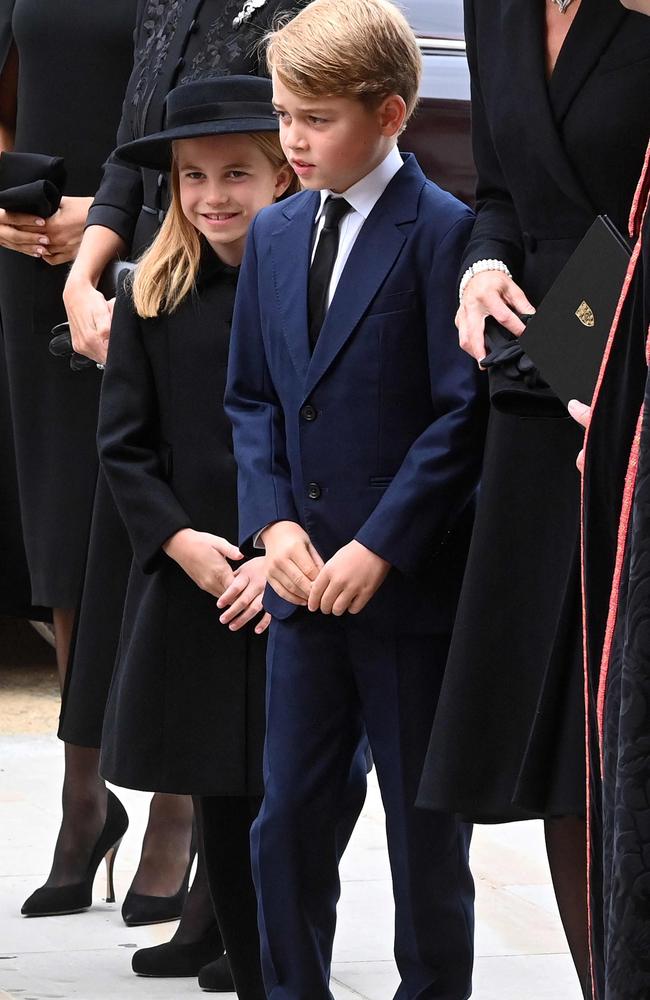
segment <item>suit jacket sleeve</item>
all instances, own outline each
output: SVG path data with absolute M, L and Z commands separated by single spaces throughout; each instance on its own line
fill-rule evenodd
M 262 333 L 258 286 L 258 264 L 254 221 L 250 231 L 238 283 L 230 347 L 225 407 L 233 426 L 234 449 L 238 467 L 239 532 L 241 544 L 255 537 L 262 528 L 278 520 L 300 521 L 293 499 L 289 466 L 286 453 L 284 417 L 267 365 Z
M 460 271 L 460 277 L 469 266 L 479 260 L 495 258 L 503 261 L 514 275 L 518 274 L 523 256 L 521 229 L 511 196 L 493 142 L 483 97 L 477 55 L 476 27 L 472 0 L 466 0 L 465 26 L 468 60 L 471 74 L 472 130 L 473 153 L 477 172 L 477 215 L 472 234 L 463 256 Z
M 127 246 L 131 246 L 136 225 L 143 203 L 143 187 L 142 172 L 139 167 L 121 162 L 113 152 L 103 167 L 102 179 L 87 217 L 86 227 L 97 225 L 113 230 L 123 239 Z M 136 57 L 126 92 L 116 139 L 116 147 L 136 138 L 132 125 L 132 94 L 137 83 L 138 61 Z M 134 48 L 137 56 L 144 9 L 146 5 L 141 1 L 138 6 L 137 20 L 134 35 Z
M 469 214 L 457 221 L 438 244 L 432 261 L 427 293 L 426 319 L 431 390 L 435 419 L 413 443 L 388 489 L 356 536 L 357 540 L 407 575 L 415 573 L 428 563 L 475 493 L 480 473 L 487 408 L 484 380 L 474 361 L 460 349 L 454 322 L 455 308 L 455 275 L 473 223 Z
M 132 307 L 130 296 L 122 284 L 116 304 L 111 333 L 108 359 L 103 379 L 98 429 L 98 445 L 101 463 L 115 500 L 128 532 L 137 562 L 145 572 L 152 572 L 158 567 L 163 543 L 177 531 L 191 526 L 190 518 L 178 501 L 165 477 L 166 471 L 163 465 L 157 396 L 152 369 L 142 339 L 140 322 Z M 161 336 L 165 335 L 162 329 L 156 332 Z

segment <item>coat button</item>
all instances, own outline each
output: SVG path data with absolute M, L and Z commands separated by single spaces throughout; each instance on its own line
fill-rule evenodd
M 308 487 L 308 495 L 309 499 L 314 500 L 319 500 L 322 494 L 321 487 L 316 483 L 310 483 Z
M 301 408 L 301 415 L 304 420 L 308 422 L 314 421 L 317 417 L 317 411 L 311 404 L 307 404 Z

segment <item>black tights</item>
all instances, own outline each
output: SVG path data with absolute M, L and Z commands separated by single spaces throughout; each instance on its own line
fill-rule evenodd
M 211 895 L 220 931 L 229 961 L 239 1000 L 266 1000 L 261 967 L 256 896 L 252 876 L 250 853 L 250 828 L 261 805 L 261 797 L 238 797 L 212 796 L 194 798 L 195 814 L 205 849 L 205 861 Z
M 576 816 L 545 820 L 545 832 L 547 852 L 556 898 L 564 929 L 583 993 L 587 997 L 589 988 L 589 952 L 587 898 L 587 840 L 585 820 Z

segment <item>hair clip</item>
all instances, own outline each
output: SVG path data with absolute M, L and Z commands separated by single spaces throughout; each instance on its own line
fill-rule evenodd
M 234 17 L 232 24 L 233 28 L 238 29 L 242 24 L 250 19 L 256 10 L 258 10 L 266 4 L 267 0 L 245 0 L 244 4 L 240 12 Z

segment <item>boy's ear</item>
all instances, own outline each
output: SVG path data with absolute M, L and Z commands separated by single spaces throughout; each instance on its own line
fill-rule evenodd
M 394 94 L 384 99 L 380 105 L 377 112 L 382 134 L 389 137 L 398 136 L 403 129 L 407 111 L 406 105 L 404 100 L 400 95 Z
M 278 199 L 286 192 L 293 179 L 294 174 L 290 166 L 286 165 L 280 169 L 276 176 L 275 189 L 275 198 Z

